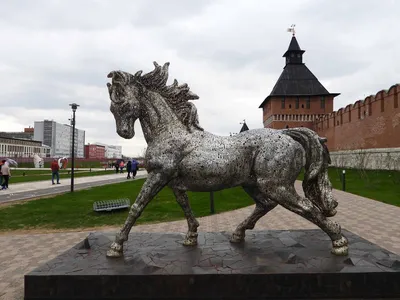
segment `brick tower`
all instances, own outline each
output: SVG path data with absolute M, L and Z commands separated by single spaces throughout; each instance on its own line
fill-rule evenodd
M 263 101 L 259 107 L 263 109 L 263 121 L 264 127 L 279 129 L 293 127 L 306 127 L 314 130 L 313 125 L 313 121 L 323 115 L 333 112 L 333 99 L 340 93 L 329 93 L 325 88 L 303 62 L 303 55 L 305 51 L 301 50 L 294 33 L 288 48 L 284 55 L 286 62 L 284 69 L 268 97 Z

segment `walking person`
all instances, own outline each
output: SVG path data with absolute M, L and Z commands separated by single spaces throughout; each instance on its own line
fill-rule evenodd
M 11 175 L 11 171 L 9 165 L 6 161 L 7 160 L 3 160 L 2 163 L 3 163 L 1 166 L 1 172 L 3 180 L 2 185 L 0 186 L 2 186 L 1 190 L 9 189 L 8 188 L 9 179 Z
M 52 182 L 53 186 L 55 184 L 54 180 L 56 177 L 57 181 L 57 184 L 60 184 L 59 179 L 59 168 L 60 168 L 58 163 L 57 160 L 58 159 L 54 159 L 51 165 L 52 175 Z
M 117 161 L 114 166 L 117 174 L 118 174 L 119 170 L 119 165 Z
M 132 171 L 132 162 L 129 160 L 127 163 L 126 167 L 128 175 L 127 173 L 127 179 L 130 179 L 131 178 L 130 174 Z
M 138 167 L 139 165 L 138 160 L 137 162 L 134 158 L 132 161 L 131 172 L 132 170 L 132 178 L 134 179 L 137 173 Z
M 3 164 L 4 159 L 1 163 L 0 161 L 0 186 L 2 186 L 3 180 L 2 171 L 1 173 L 1 168 L 4 163 Z
M 121 160 L 120 164 L 119 165 L 120 169 L 120 173 L 123 173 L 124 163 L 125 162 Z

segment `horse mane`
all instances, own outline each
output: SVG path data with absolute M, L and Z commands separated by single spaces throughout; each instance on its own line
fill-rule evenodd
M 155 62 L 153 62 L 155 69 L 147 74 L 141 75 L 143 71 L 138 71 L 133 77 L 133 79 L 141 84 L 149 90 L 159 93 L 166 101 L 176 114 L 181 122 L 191 131 L 193 127 L 199 130 L 203 131 L 199 124 L 197 110 L 194 104 L 188 101 L 199 99 L 199 96 L 190 91 L 189 85 L 185 83 L 178 86 L 178 81 L 175 79 L 173 83 L 167 86 L 169 62 L 165 63 L 162 67 Z

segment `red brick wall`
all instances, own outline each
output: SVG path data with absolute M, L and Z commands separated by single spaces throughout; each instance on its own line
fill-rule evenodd
M 89 145 L 85 145 L 85 158 L 92 159 L 104 159 L 105 157 L 105 147 L 100 145 L 90 144 Z
M 85 158 L 89 158 L 89 145 L 85 145 L 84 148 L 84 156 Z
M 287 126 L 290 128 L 301 127 L 305 127 L 311 129 L 313 129 L 313 125 L 314 126 L 312 122 L 301 122 L 283 121 L 275 121 L 266 128 L 281 129 L 287 128 Z
M 277 117 L 271 123 L 265 126 L 270 128 L 279 129 L 285 128 L 286 126 L 293 127 L 304 127 L 313 128 L 313 123 L 311 118 L 317 115 L 321 115 L 333 112 L 333 96 L 325 96 L 325 105 L 323 109 L 321 106 L 321 96 L 314 96 L 310 97 L 310 105 L 307 109 L 307 101 L 308 97 L 298 97 L 298 108 L 296 105 L 297 97 L 291 97 L 285 96 L 285 107 L 282 109 L 282 101 L 283 97 L 271 97 L 263 108 L 263 123 L 269 118 L 275 115 Z M 290 115 L 290 119 L 285 117 Z M 303 117 L 307 115 L 307 119 Z
M 360 100 L 326 116 L 322 120 L 314 122 L 314 129 L 320 136 L 324 136 L 328 138 L 328 146 L 331 151 L 378 148 L 389 148 L 400 147 L 400 85 L 394 85 L 387 91 L 380 91 L 375 95 L 369 96 L 363 100 Z

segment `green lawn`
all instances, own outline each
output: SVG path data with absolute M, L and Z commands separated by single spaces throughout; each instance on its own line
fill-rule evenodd
M 15 169 L 17 170 L 11 170 L 12 177 L 10 179 L 10 184 L 17 183 L 37 181 L 47 180 L 51 180 L 51 169 L 46 170 L 40 169 L 42 170 L 21 170 Z M 81 170 L 75 170 L 74 177 L 80 177 L 93 176 L 106 175 L 115 173 L 115 171 L 108 169 L 109 170 L 95 171 L 91 172 L 86 170 L 79 171 Z M 67 170 L 60 170 L 60 179 L 70 178 L 70 175 Z M 25 171 L 25 177 L 23 174 Z
M 346 192 L 377 200 L 385 203 L 395 205 L 400 207 L 400 171 L 372 170 L 366 170 L 362 171 L 353 169 L 346 169 Z M 329 175 L 333 188 L 342 190 L 342 183 L 341 178 L 343 169 L 333 168 L 329 168 Z M 302 180 L 303 177 L 301 173 L 298 180 Z
M 105 213 L 97 213 L 92 211 L 93 201 L 130 197 L 132 204 L 145 179 L 137 180 L 88 189 L 65 194 L 0 208 L 0 230 L 33 229 L 81 228 L 108 225 L 122 225 L 127 215 L 127 210 Z M 390 204 L 400 206 L 400 171 L 368 171 L 346 170 L 346 191 Z M 168 188 L 164 188 L 149 205 L 139 219 L 137 223 L 160 222 L 170 221 L 184 218 L 183 212 L 176 202 L 172 191 Z M 217 213 L 236 209 L 253 204 L 253 200 L 239 187 L 221 191 L 215 193 L 215 209 Z M 210 214 L 209 193 L 189 193 L 191 205 L 197 217 L 205 216 Z M 341 189 L 341 169 L 329 168 L 329 176 L 334 188 Z M 298 178 L 302 180 L 302 174 Z
M 83 190 L 56 196 L 51 198 L 46 198 L 6 207 L 0 209 L 0 230 L 44 228 L 48 229 L 65 228 L 79 228 L 109 225 L 122 225 L 127 216 L 127 210 L 116 212 L 95 213 L 92 208 L 94 201 L 129 197 L 132 204 L 145 180 L 143 179 L 133 181 L 93 188 L 88 190 Z M 170 221 L 184 218 L 183 212 L 177 203 L 173 194 L 169 188 L 164 188 L 152 201 L 139 219 L 137 223 L 159 222 Z M 239 187 L 214 193 L 215 211 L 218 213 L 244 207 L 253 204 L 253 200 Z M 210 215 L 210 208 L 209 193 L 188 193 L 193 211 L 197 217 Z

